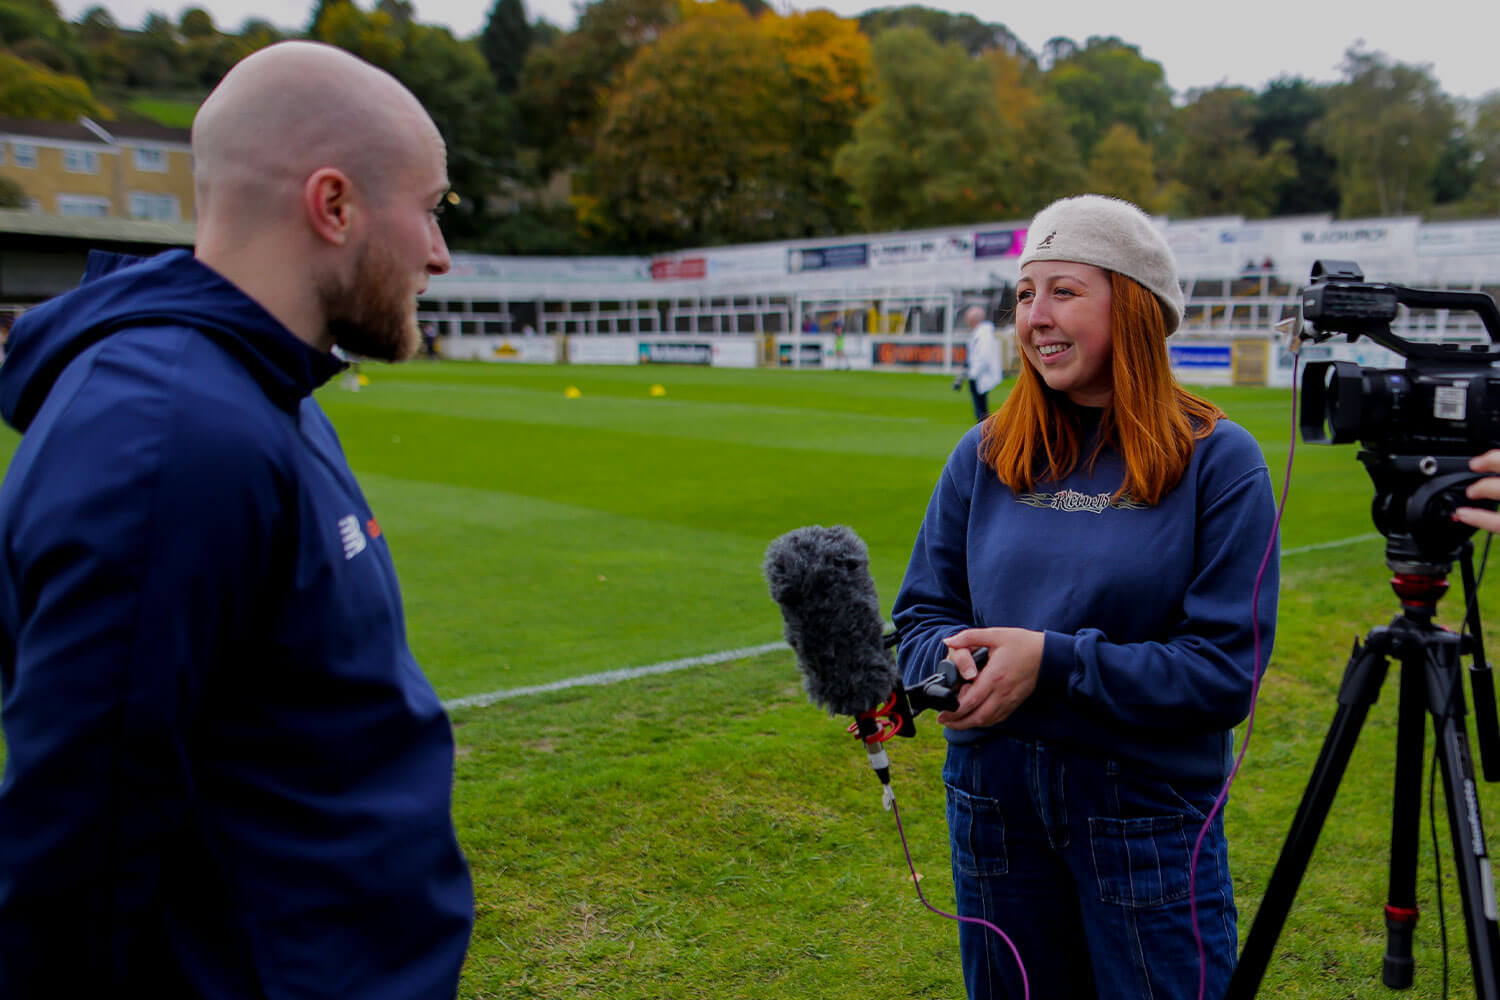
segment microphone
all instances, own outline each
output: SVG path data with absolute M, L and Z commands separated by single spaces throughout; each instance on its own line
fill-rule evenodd
M 776 539 L 767 549 L 763 569 L 772 598 L 780 607 L 785 624 L 785 638 L 796 654 L 805 689 L 812 702 L 834 715 L 856 715 L 882 706 L 898 685 L 899 677 L 894 658 L 885 639 L 879 601 L 869 569 L 867 545 L 851 528 L 840 525 L 800 527 Z
M 780 606 L 788 644 L 793 648 L 809 699 L 832 715 L 854 715 L 855 723 L 849 728 L 864 742 L 872 767 L 884 787 L 885 803 L 889 810 L 894 797 L 889 785 L 889 762 L 882 744 L 894 735 L 915 736 L 914 716 L 926 708 L 955 710 L 958 690 L 965 682 L 950 659 L 943 660 L 932 674 L 908 689 L 902 686 L 891 648 L 899 638 L 899 632 L 886 637 L 865 543 L 850 527 L 838 525 L 800 527 L 774 540 L 768 548 L 762 568 L 773 600 Z M 989 651 L 983 648 L 974 651 L 975 664 L 982 669 Z

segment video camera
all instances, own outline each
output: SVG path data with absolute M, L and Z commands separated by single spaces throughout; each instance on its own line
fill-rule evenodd
M 1500 307 L 1484 292 L 1444 291 L 1365 282 L 1358 264 L 1347 261 L 1318 260 L 1311 269 L 1311 283 L 1301 291 L 1299 339 L 1320 343 L 1338 334 L 1352 342 L 1363 336 L 1407 358 L 1405 369 L 1366 368 L 1347 361 L 1312 362 L 1304 369 L 1299 423 L 1303 440 L 1312 443 L 1363 443 L 1359 456 L 1377 487 L 1372 514 L 1376 526 L 1387 539 L 1387 562 L 1399 572 L 1446 572 L 1474 529 L 1450 518 L 1457 506 L 1496 506 L 1465 498 L 1464 488 L 1479 477 L 1468 468 L 1469 458 L 1500 444 L 1500 336 Z M 1401 306 L 1476 312 L 1488 333 L 1490 344 L 1417 343 L 1396 335 L 1390 330 Z

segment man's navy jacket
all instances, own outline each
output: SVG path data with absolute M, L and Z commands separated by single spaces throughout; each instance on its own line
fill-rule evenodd
M 310 393 L 341 368 L 340 362 L 298 340 L 265 310 L 184 250 L 141 261 L 95 256 L 81 288 L 28 312 L 14 326 L 0 374 L 0 416 L 24 434 L 0 489 L 0 685 L 7 756 L 0 791 L 0 997 L 52 996 L 67 984 L 101 996 L 420 998 L 453 996 L 472 924 L 472 886 L 450 819 L 454 743 L 447 716 L 408 648 L 398 584 L 385 539 L 342 454 L 337 435 Z

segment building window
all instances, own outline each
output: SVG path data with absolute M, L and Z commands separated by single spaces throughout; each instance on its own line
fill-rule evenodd
M 63 216 L 101 218 L 110 216 L 110 203 L 108 198 L 93 196 L 71 195 L 61 194 L 57 196 L 57 213 Z
M 98 155 L 94 150 L 72 149 L 65 149 L 64 154 L 64 162 L 65 170 L 72 173 L 97 174 L 99 167 Z
M 16 166 L 24 168 L 35 168 L 37 164 L 37 154 L 36 145 L 29 143 L 13 142 L 12 146 Z
M 178 199 L 175 195 L 134 192 L 129 196 L 129 210 L 131 218 L 165 221 L 177 221 L 181 218 Z
M 136 169 L 145 172 L 165 173 L 168 168 L 167 155 L 164 149 L 152 147 L 137 147 L 134 151 L 134 161 Z

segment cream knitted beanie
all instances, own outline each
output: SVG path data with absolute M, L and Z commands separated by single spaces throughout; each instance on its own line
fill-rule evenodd
M 1177 275 L 1175 259 L 1162 233 L 1138 207 L 1123 200 L 1092 194 L 1060 199 L 1040 211 L 1030 224 L 1019 266 L 1023 267 L 1031 261 L 1048 260 L 1084 263 L 1119 273 L 1136 281 L 1156 295 L 1164 311 L 1168 337 L 1180 327 L 1185 301 Z

